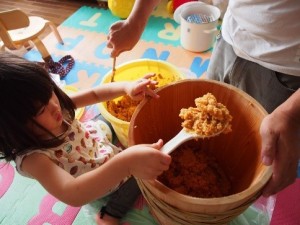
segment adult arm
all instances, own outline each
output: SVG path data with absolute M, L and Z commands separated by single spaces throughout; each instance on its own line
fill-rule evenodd
M 265 196 L 269 196 L 275 194 L 294 182 L 297 176 L 297 170 L 300 153 L 300 88 L 294 94 L 270 114 L 263 119 L 260 130 L 262 141 L 262 161 L 266 166 L 273 165 L 273 174 L 270 180 L 264 189 L 263 194 Z

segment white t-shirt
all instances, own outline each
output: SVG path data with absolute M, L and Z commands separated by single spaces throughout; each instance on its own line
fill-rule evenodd
M 224 17 L 222 28 L 222 34 L 225 41 L 232 45 L 236 54 L 240 57 L 257 63 L 272 70 L 287 74 L 300 76 L 300 0 L 230 0 L 227 10 Z

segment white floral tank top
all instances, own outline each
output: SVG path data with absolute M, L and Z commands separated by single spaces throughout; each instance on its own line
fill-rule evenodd
M 30 175 L 21 170 L 22 161 L 26 156 L 36 152 L 46 155 L 53 160 L 56 164 L 75 177 L 92 170 L 100 166 L 115 155 L 121 151 L 121 149 L 111 144 L 112 134 L 110 129 L 106 123 L 100 120 L 96 121 L 90 121 L 82 123 L 75 119 L 70 126 L 66 134 L 65 142 L 57 147 L 44 150 L 36 150 L 16 158 L 16 166 L 19 173 L 24 176 L 31 177 Z

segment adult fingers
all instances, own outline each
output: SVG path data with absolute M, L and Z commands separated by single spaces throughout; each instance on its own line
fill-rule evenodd
M 260 128 L 260 133 L 262 140 L 262 144 L 261 153 L 262 161 L 264 164 L 268 166 L 272 164 L 277 150 L 278 135 L 269 125 L 269 119 L 267 116 L 263 121 Z
M 281 164 L 279 160 L 275 159 L 273 165 L 273 173 L 271 177 L 271 178 L 263 190 L 263 196 L 268 197 L 277 193 L 285 188 L 291 184 L 295 182 L 297 175 L 297 167 L 298 163 L 297 162 L 295 163 L 291 162 L 287 164 Z

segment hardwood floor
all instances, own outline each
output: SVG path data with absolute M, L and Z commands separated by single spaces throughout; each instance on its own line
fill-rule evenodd
M 9 0 L 0 0 L 0 11 L 9 10 L 9 9 L 18 8 L 22 9 L 26 13 L 30 16 L 39 16 L 44 18 L 53 22 L 58 26 L 72 14 L 78 9 L 82 6 L 86 5 L 87 6 L 99 7 L 99 6 L 96 0 L 13 0 L 15 1 Z

